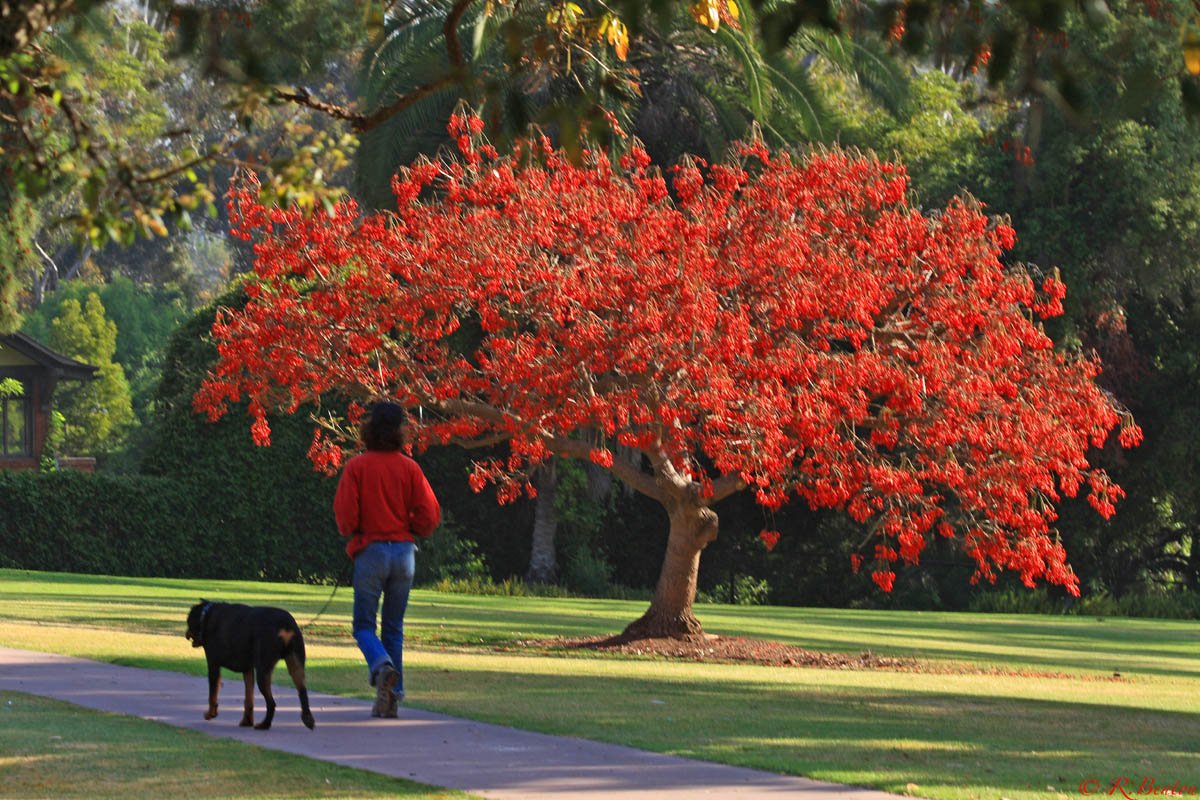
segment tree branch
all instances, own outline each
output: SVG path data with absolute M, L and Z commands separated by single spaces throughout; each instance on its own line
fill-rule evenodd
M 350 108 L 321 100 L 313 96 L 307 88 L 301 87 L 290 90 L 276 90 L 275 97 L 322 113 L 332 118 L 348 122 L 356 133 L 362 133 L 372 129 L 426 97 L 459 81 L 459 75 L 457 71 L 443 76 L 420 86 L 405 94 L 399 96 L 391 103 L 376 110 L 369 114 L 358 112 Z
M 712 482 L 712 487 L 713 493 L 709 503 L 716 503 L 746 488 L 747 485 L 738 474 L 728 474 Z
M 661 502 L 665 497 L 654 476 L 640 470 L 636 465 L 621 458 L 614 458 L 613 463 L 609 470 L 626 484 L 638 492 Z M 583 460 L 587 459 L 594 448 L 590 443 L 563 437 L 551 437 L 548 441 L 548 446 L 562 455 Z
M 346 107 L 320 100 L 312 96 L 311 92 L 305 87 L 299 87 L 290 91 L 279 89 L 275 90 L 275 96 L 279 99 L 291 102 L 310 109 L 318 111 L 330 117 L 351 123 L 354 128 L 358 131 L 360 122 L 363 118 L 363 115 Z
M 133 178 L 133 183 L 144 184 L 156 183 L 173 177 L 195 167 L 218 160 L 220 154 L 211 152 L 188 161 L 178 164 L 155 173 L 137 176 Z
M 467 440 L 454 438 L 449 442 L 465 449 L 480 449 L 500 444 L 512 438 L 511 435 L 506 433 L 498 433 L 490 436 Z
M 451 416 L 473 416 L 493 424 L 504 424 L 508 418 L 500 409 L 490 404 L 459 399 L 449 399 L 441 402 L 423 403 L 426 407 L 439 411 Z
M 465 66 L 465 61 L 462 51 L 461 44 L 458 37 L 457 28 L 463 16 L 474 0 L 458 0 L 447 16 L 443 29 L 443 35 L 446 42 L 448 56 L 451 64 L 457 72 L 461 72 Z
M 450 399 L 439 403 L 428 403 L 427 407 L 449 415 L 462 415 L 475 417 L 495 425 L 508 423 L 508 417 L 501 410 L 490 404 L 459 399 Z M 661 502 L 665 497 L 654 476 L 640 470 L 638 466 L 623 459 L 615 458 L 609 470 L 636 491 Z M 551 450 L 568 457 L 587 460 L 594 447 L 591 443 L 563 436 L 541 434 Z M 497 440 L 493 442 L 491 437 L 484 437 L 478 440 L 483 447 L 487 443 L 497 443 L 511 437 L 507 433 L 499 432 L 494 435 Z
M 390 104 L 383 106 L 368 114 L 315 98 L 307 88 L 302 87 L 288 91 L 278 89 L 276 97 L 350 123 L 355 133 L 362 133 L 372 129 L 426 97 L 451 85 L 461 82 L 466 66 L 466 62 L 457 30 L 462 18 L 475 0 L 458 0 L 447 15 L 443 28 L 443 36 L 451 69 L 448 73 L 395 98 Z
M 397 114 L 418 102 L 425 97 L 459 81 L 459 75 L 457 71 L 429 82 L 399 97 L 390 104 L 382 107 L 368 115 L 358 114 L 353 116 L 350 120 L 356 132 L 361 133 L 372 129 Z

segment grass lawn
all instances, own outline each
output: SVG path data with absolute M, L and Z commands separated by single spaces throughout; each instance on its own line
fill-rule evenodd
M 416 783 L 238 743 L 135 718 L 86 710 L 61 702 L 18 693 L 0 692 L 0 779 L 4 798 L 148 798 L 301 798 L 405 798 L 409 800 L 469 800 L 472 795 L 424 786 Z
M 1148 777 L 1157 785 L 1200 785 L 1200 625 L 1171 621 L 749 607 L 701 606 L 697 613 L 710 633 L 762 637 L 833 652 L 872 652 L 918 658 L 932 669 L 911 672 L 802 669 L 523 652 L 516 640 L 616 632 L 645 609 L 642 602 L 460 596 L 415 591 L 407 620 L 406 686 L 414 706 L 545 732 L 575 735 L 663 752 L 935 798 L 1052 798 L 1078 796 L 1081 782 L 1128 779 L 1131 794 Z M 309 641 L 309 685 L 313 690 L 368 697 L 364 672 L 349 633 L 350 593 L 343 588 L 317 624 L 306 625 L 330 594 L 327 586 L 116 578 L 0 571 L 0 644 L 203 674 L 203 659 L 183 637 L 185 610 L 200 597 L 285 606 L 295 613 Z

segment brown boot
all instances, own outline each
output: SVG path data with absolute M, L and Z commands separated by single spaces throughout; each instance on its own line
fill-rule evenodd
M 398 718 L 396 694 L 394 692 L 394 688 L 398 682 L 400 675 L 390 663 L 382 666 L 377 673 L 376 680 L 377 687 L 376 698 L 372 708 L 372 717 L 389 718 Z

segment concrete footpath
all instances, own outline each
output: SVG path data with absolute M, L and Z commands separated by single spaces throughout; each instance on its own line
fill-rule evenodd
M 276 672 L 275 693 L 278 706 L 273 729 L 265 732 L 239 727 L 243 688 L 238 676 L 227 673 L 221 697 L 221 715 L 210 722 L 201 718 L 207 704 L 207 679 L 177 673 L 118 666 L 69 657 L 0 647 L 0 689 L 51 697 L 88 708 L 136 716 L 281 751 L 504 800 L 694 800 L 699 797 L 763 800 L 810 798 L 825 800 L 884 800 L 894 795 L 651 753 L 620 746 L 540 734 L 404 707 L 396 720 L 370 719 L 370 702 L 311 692 L 309 696 L 317 727 L 310 733 L 300 722 L 297 696 L 281 666 Z M 256 694 L 256 716 L 263 714 L 262 698 Z

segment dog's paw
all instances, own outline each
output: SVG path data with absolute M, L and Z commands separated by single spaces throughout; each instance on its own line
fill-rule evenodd
M 261 722 L 253 727 L 257 730 L 269 730 L 271 726 L 271 722 L 265 721 Z
M 218 715 L 217 711 L 214 709 L 210 709 L 204 713 L 204 720 L 210 720 L 214 718 Z
M 313 715 L 310 713 L 302 713 L 301 718 L 303 723 L 309 730 L 313 730 L 315 727 L 315 721 Z
M 252 717 L 248 716 L 244 716 L 239 723 L 239 727 L 251 727 L 254 725 Z

